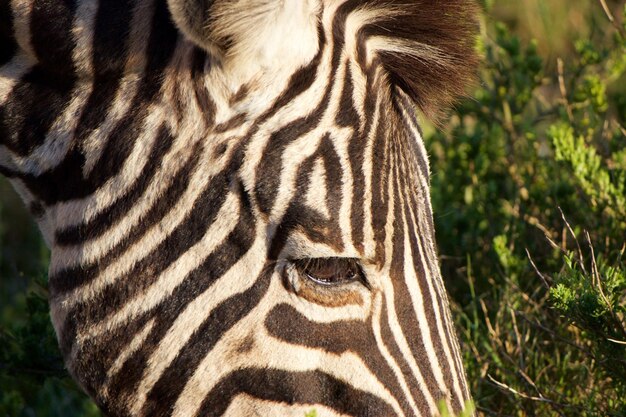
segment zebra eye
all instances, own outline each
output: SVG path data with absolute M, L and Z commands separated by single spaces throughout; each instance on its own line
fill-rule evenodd
M 372 288 L 358 259 L 352 258 L 328 257 L 330 258 L 313 258 L 288 260 L 283 269 L 283 283 L 286 289 L 302 299 L 327 307 L 340 307 L 348 305 L 357 305 L 364 306 L 369 298 Z
M 301 276 L 305 277 L 309 280 L 316 284 L 324 286 L 337 286 L 357 281 L 360 281 L 367 286 L 364 274 L 357 260 L 353 258 L 335 258 L 319 258 L 299 259 L 292 261 Z

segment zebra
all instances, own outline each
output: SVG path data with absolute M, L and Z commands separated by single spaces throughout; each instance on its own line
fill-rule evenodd
M 434 119 L 473 82 L 477 60 L 474 50 L 478 6 L 470 0 L 0 0 L 0 173 L 8 178 L 34 217 L 51 252 L 49 283 L 51 317 L 68 372 L 107 416 L 303 416 L 314 409 L 318 416 L 434 416 L 442 403 L 456 413 L 471 399 L 437 258 L 429 190 L 429 165 L 415 108 Z

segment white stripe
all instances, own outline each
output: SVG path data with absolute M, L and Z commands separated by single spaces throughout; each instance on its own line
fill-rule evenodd
M 327 219 L 330 219 L 331 214 L 327 204 L 328 190 L 326 185 L 327 183 L 326 171 L 327 169 L 322 158 L 317 158 L 314 163 L 314 165 L 309 177 L 310 182 L 304 199 L 306 204 L 312 209 L 318 212 Z
M 117 127 L 117 123 L 129 112 L 134 96 L 139 93 L 138 88 L 144 75 L 148 56 L 147 46 L 149 41 L 148 37 L 152 30 L 151 23 L 154 12 L 154 1 L 145 2 L 136 2 L 132 12 L 128 46 L 127 59 L 124 69 L 124 75 L 120 80 L 118 90 L 110 108 L 106 109 L 106 119 L 98 126 L 92 126 L 93 132 L 82 144 L 86 159 L 83 169 L 84 175 L 88 175 L 100 157 L 102 151 L 110 138 L 113 129 Z M 59 226 L 67 227 L 71 224 L 64 224 Z
M 214 171 L 219 171 L 223 166 L 212 166 L 208 156 L 209 150 L 200 156 L 201 161 L 191 177 L 188 186 L 177 202 L 163 218 L 149 229 L 142 238 L 134 244 L 119 258 L 108 267 L 94 280 L 88 286 L 83 286 L 64 296 L 62 300 L 54 300 L 63 303 L 65 308 L 69 308 L 78 302 L 84 301 L 93 297 L 108 286 L 113 284 L 124 274 L 128 273 L 134 264 L 148 255 L 179 226 L 189 212 L 209 181 Z M 57 248 L 52 252 L 51 275 L 57 272 L 67 265 L 74 264 L 81 254 L 80 247 L 74 248 Z M 128 216 L 123 219 L 121 223 L 129 224 L 129 220 L 140 221 L 142 215 L 151 207 L 151 203 L 160 197 L 158 178 L 148 189 L 146 195 L 150 196 L 149 200 L 133 206 Z M 128 230 L 118 225 L 96 241 L 102 246 L 93 245 L 92 261 L 103 255 L 113 248 L 112 238 L 121 239 Z M 170 171 L 172 176 L 176 175 L 176 171 Z M 168 177 L 167 184 L 172 179 Z
M 10 61 L 0 68 L 0 105 L 3 105 L 16 85 L 25 74 L 29 71 L 36 62 L 35 55 L 30 42 L 30 16 L 33 5 L 31 1 L 23 0 L 11 0 L 10 4 L 10 8 L 13 14 L 13 28 L 14 34 L 18 47 L 16 54 Z M 0 165 L 13 170 L 15 166 L 12 161 L 11 155 L 8 150 L 4 145 L 0 145 Z M 17 132 L 11 132 L 11 134 L 16 136 Z
M 437 260 L 429 256 L 429 251 L 425 250 L 420 242 L 419 238 L 416 237 L 418 253 L 411 253 L 411 257 L 417 256 L 418 260 L 423 263 L 425 274 L 424 280 L 426 281 L 432 305 L 433 312 L 436 319 L 437 334 L 439 335 L 438 339 L 442 345 L 447 362 L 447 366 L 451 368 L 451 374 L 453 379 L 455 394 L 463 399 L 462 390 L 459 383 L 459 376 L 455 371 L 453 364 L 455 363 L 451 350 L 451 342 L 444 331 L 444 322 L 449 321 L 449 315 L 445 314 L 445 311 L 448 306 L 439 304 L 438 300 L 445 300 L 445 292 L 441 293 L 441 278 L 437 271 L 433 271 L 428 268 L 428 264 L 438 266 Z M 415 217 L 414 207 L 409 207 L 409 211 L 413 220 L 413 224 L 421 226 L 417 232 L 425 227 L 422 221 L 425 215 L 424 212 L 418 213 L 419 219 Z M 440 373 L 441 371 L 441 364 L 432 368 Z M 439 313 L 440 309 L 444 310 L 444 318 Z M 454 337 L 455 333 L 453 331 L 449 336 Z M 428 257 L 428 262 L 425 261 Z
M 128 59 L 125 70 L 126 74 L 120 81 L 120 86 L 113 101 L 111 108 L 107 109 L 107 116 L 100 126 L 92 126 L 93 132 L 85 140 L 82 146 L 86 158 L 83 170 L 83 175 L 87 176 L 100 157 L 102 151 L 110 139 L 110 135 L 117 124 L 128 112 L 134 96 L 141 81 L 146 61 L 147 36 L 150 32 L 150 22 L 153 11 L 152 1 L 134 8 L 129 41 Z M 82 199 L 59 203 L 54 208 L 56 212 L 65 213 L 80 213 L 78 215 L 56 216 L 56 229 L 64 229 L 90 220 L 108 206 L 97 206 L 93 201 L 108 202 L 115 201 L 124 190 L 124 186 L 119 189 L 101 188 L 92 195 Z M 112 195 L 103 196 L 104 192 L 113 193 Z
M 446 56 L 441 49 L 430 45 L 415 41 L 391 37 L 381 36 L 372 36 L 366 40 L 366 44 L 367 56 L 366 60 L 369 66 L 379 52 L 389 52 L 408 55 L 415 59 L 428 62 L 428 65 L 443 67 L 450 65 L 450 57 Z
M 0 165 L 4 159 L 9 158 L 14 168 L 22 173 L 29 174 L 36 176 L 57 166 L 64 158 L 74 139 L 74 132 L 84 105 L 90 93 L 92 87 L 90 83 L 92 74 L 91 61 L 93 35 L 92 30 L 97 6 L 95 2 L 84 1 L 79 3 L 74 21 L 73 32 L 76 43 L 73 53 L 73 62 L 78 71 L 80 76 L 69 103 L 61 114 L 55 121 L 46 135 L 44 143 L 36 148 L 26 157 L 21 157 L 13 154 L 0 145 Z M 21 71 L 26 71 L 33 62 L 28 61 L 28 55 L 21 54 L 16 56 L 10 64 L 0 70 L 0 104 L 7 98 L 2 94 L 8 94 L 12 86 L 22 74 L 17 74 Z M 24 31 L 29 30 L 16 22 L 16 34 L 21 37 L 25 36 Z M 15 72 L 8 75 L 11 79 L 5 79 L 4 69 Z M 22 58 L 26 59 L 25 66 Z M 36 85 L 29 88 L 37 88 Z M 8 82 L 3 86 L 3 82 Z
M 157 134 L 164 117 L 159 107 L 154 106 L 142 130 L 142 134 L 138 137 L 132 150 L 121 169 L 115 176 L 109 178 L 94 194 L 80 200 L 78 204 L 62 203 L 49 208 L 58 230 L 64 219 L 80 219 L 86 222 L 114 203 L 136 182 L 144 170 L 152 147 L 156 146 Z M 182 140 L 179 136 L 177 146 L 167 154 L 168 158 L 163 161 L 163 167 L 170 167 L 171 172 L 164 169 L 159 170 L 145 194 L 146 199 L 133 205 L 124 218 L 107 229 L 105 233 L 94 239 L 76 246 L 67 247 L 55 246 L 55 259 L 51 265 L 51 273 L 77 263 L 88 264 L 103 256 L 126 236 L 129 230 L 138 223 L 141 217 L 158 197 L 158 191 L 163 189 L 163 183 L 169 183 L 166 179 L 180 161 L 183 155 L 176 155 L 178 148 L 183 148 Z
M 31 0 L 10 0 L 10 7 L 13 13 L 13 26 L 15 39 L 17 43 L 27 56 L 31 56 L 34 60 L 36 56 L 31 43 L 30 20 L 34 2 Z
M 387 348 L 381 333 L 382 307 L 382 299 L 380 295 L 377 295 L 374 301 L 372 319 L 373 331 L 376 343 L 379 350 L 394 374 L 398 383 L 403 391 L 406 398 L 413 411 L 415 416 L 422 416 L 422 415 L 416 404 L 414 399 L 412 396 L 406 380 L 400 368 Z M 402 413 L 398 412 L 398 415 L 405 415 Z
M 293 99 L 293 101 L 279 110 L 271 117 L 260 126 L 256 134 L 252 137 L 248 146 L 243 166 L 240 170 L 243 183 L 247 189 L 254 189 L 257 183 L 256 174 L 257 168 L 262 157 L 264 155 L 266 146 L 272 146 L 268 143 L 272 133 L 294 121 L 310 114 L 311 110 L 317 107 L 321 102 L 325 92 L 330 76 L 331 55 L 332 51 L 328 48 L 324 48 L 316 77 L 312 84 L 309 88 Z M 322 129 L 320 125 L 317 125 L 318 136 L 321 135 Z M 274 103 L 267 103 L 270 105 Z
M 305 405 L 293 404 L 288 404 L 263 400 L 244 394 L 236 395 L 223 415 L 223 417 L 269 417 L 273 416 L 288 417 L 304 417 L 315 411 L 317 417 L 354 417 L 345 414 L 341 414 L 323 405 L 314 403 Z
M 157 349 L 151 355 L 136 391 L 136 398 L 132 406 L 131 414 L 138 415 L 151 389 L 197 329 L 202 325 L 213 309 L 226 300 L 245 291 L 254 285 L 256 277 L 260 275 L 264 264 L 257 260 L 264 259 L 266 252 L 265 225 L 257 224 L 256 239 L 250 250 L 226 273 L 201 294 L 188 304 L 182 313 L 178 316 L 166 335 L 160 342 Z M 240 285 L 232 285 L 235 281 Z M 258 322 L 258 316 L 254 318 Z
M 102 395 L 106 398 L 108 395 L 109 384 L 114 376 L 121 370 L 123 366 L 133 353 L 137 351 L 141 346 L 154 326 L 155 322 L 155 318 L 146 323 L 144 327 L 135 335 L 131 341 L 121 352 L 107 371 L 107 379 L 104 386 L 101 389 Z
M 16 84 L 20 81 L 21 77 L 29 71 L 35 63 L 34 59 L 29 55 L 20 50 L 16 54 L 10 61 L 0 68 L 0 105 L 3 105 Z M 5 146 L 0 146 L 0 155 L 3 151 L 2 150 Z
M 85 82 L 77 84 L 71 99 L 60 116 L 55 121 L 46 135 L 44 142 L 25 157 L 21 157 L 8 152 L 9 156 L 18 171 L 22 173 L 37 176 L 58 166 L 64 159 L 74 140 L 75 132 L 83 107 L 87 100 L 91 91 L 91 85 Z M 38 121 L 26 121 L 29 123 Z
M 373 196 L 372 191 L 373 159 L 373 146 L 375 141 L 378 125 L 381 121 L 382 117 L 380 113 L 380 105 L 382 98 L 378 97 L 375 108 L 374 115 L 370 116 L 374 119 L 371 124 L 371 130 L 368 137 L 361 139 L 367 141 L 364 154 L 362 171 L 364 175 L 364 187 L 363 202 L 364 210 L 363 227 L 364 259 L 374 259 L 376 247 L 375 241 L 375 237 L 372 223 L 373 219 L 371 209 Z

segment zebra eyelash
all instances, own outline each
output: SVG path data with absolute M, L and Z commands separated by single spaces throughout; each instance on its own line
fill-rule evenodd
M 367 305 L 368 294 L 372 289 L 367 279 L 359 260 L 354 258 L 330 257 L 328 258 L 304 258 L 286 261 L 282 274 L 284 288 L 302 300 L 326 307 L 342 307 L 350 305 L 357 305 L 363 307 Z
M 370 286 L 359 260 L 355 258 L 333 257 L 328 258 L 307 258 L 291 260 L 291 262 L 300 277 L 308 280 L 316 285 L 326 288 L 338 287 L 357 282 L 362 284 L 370 290 Z

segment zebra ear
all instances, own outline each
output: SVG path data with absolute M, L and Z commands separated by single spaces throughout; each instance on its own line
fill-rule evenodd
M 476 40 L 478 32 L 478 18 L 479 8 L 474 0 L 420 0 L 409 2 L 405 0 L 392 1 L 388 0 L 370 0 L 368 4 L 392 11 L 381 15 L 374 25 L 370 25 L 367 30 L 367 37 L 376 36 L 380 41 L 376 43 L 377 54 L 389 75 L 390 82 L 405 91 L 416 103 L 422 112 L 430 119 L 437 122 L 443 110 L 451 106 L 459 96 L 464 95 L 468 86 L 474 83 L 477 76 L 478 55 L 476 51 Z
M 210 40 L 210 27 L 209 20 L 214 0 L 166 0 L 174 22 L 180 31 L 197 45 L 207 50 L 213 49 L 214 46 Z
M 181 32 L 197 45 L 224 60 L 252 66 L 260 60 L 265 60 L 264 65 L 273 60 L 283 66 L 285 61 L 294 60 L 300 65 L 302 56 L 308 56 L 311 48 L 318 49 L 317 15 L 319 2 L 315 0 L 167 0 L 168 6 L 174 21 Z

